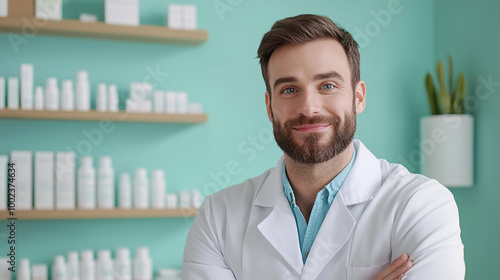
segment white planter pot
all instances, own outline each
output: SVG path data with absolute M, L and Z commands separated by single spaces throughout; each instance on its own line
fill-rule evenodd
M 473 187 L 473 171 L 474 167 L 473 160 L 474 156 L 473 149 L 474 144 L 473 142 L 474 134 L 473 119 L 472 115 L 452 114 L 446 115 L 435 115 L 422 118 L 420 124 L 420 133 L 421 173 L 427 177 L 435 179 L 447 187 Z

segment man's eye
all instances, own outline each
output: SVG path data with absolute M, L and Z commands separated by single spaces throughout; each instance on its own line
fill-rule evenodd
M 322 89 L 331 90 L 329 89 L 333 89 L 336 87 L 334 85 L 330 84 L 326 84 L 322 86 Z
M 295 93 L 295 89 L 291 88 L 287 88 L 283 90 L 282 93 L 286 94 L 290 94 Z

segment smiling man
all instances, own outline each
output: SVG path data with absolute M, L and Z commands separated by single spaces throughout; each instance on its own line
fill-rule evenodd
M 267 90 L 265 96 L 268 117 L 272 123 L 276 141 L 284 154 L 277 166 L 256 177 L 207 197 L 190 230 L 185 248 L 183 264 L 183 279 L 212 279 L 216 280 L 243 279 L 336 279 L 378 280 L 407 279 L 464 279 L 465 269 L 457 208 L 451 193 L 439 183 L 420 175 L 409 173 L 403 166 L 378 159 L 358 140 L 353 140 L 356 128 L 356 115 L 364 110 L 366 98 L 366 84 L 360 79 L 358 46 L 350 34 L 325 17 L 313 15 L 301 15 L 276 22 L 270 31 L 264 35 L 258 53 Z

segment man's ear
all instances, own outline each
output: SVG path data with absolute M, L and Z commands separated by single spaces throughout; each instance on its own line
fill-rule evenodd
M 271 108 L 271 98 L 270 93 L 266 91 L 265 94 L 265 100 L 266 106 L 268 117 L 271 122 L 273 122 L 273 118 Z
M 360 114 L 364 109 L 366 104 L 366 86 L 364 82 L 365 81 L 360 80 L 357 84 L 356 86 L 355 93 L 355 102 L 356 114 Z

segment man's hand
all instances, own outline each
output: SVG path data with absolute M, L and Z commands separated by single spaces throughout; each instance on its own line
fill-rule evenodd
M 400 256 L 400 257 L 394 260 L 390 265 L 374 278 L 374 280 L 401 280 L 406 272 L 412 267 L 413 263 L 409 258 L 408 254 L 404 253 Z

